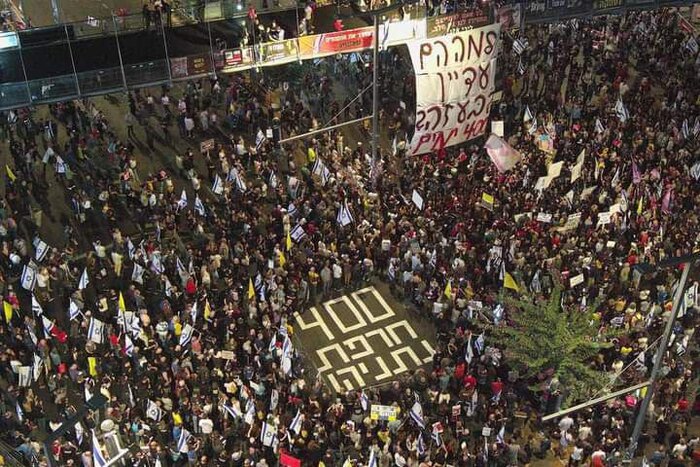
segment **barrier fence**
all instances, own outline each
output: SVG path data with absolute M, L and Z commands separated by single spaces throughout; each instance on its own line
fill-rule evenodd
M 211 24 L 205 22 L 188 28 L 167 28 L 160 22 L 145 30 L 141 19 L 132 16 L 95 20 L 88 23 L 67 24 L 56 27 L 4 32 L 0 34 L 0 110 L 61 101 L 87 96 L 120 92 L 136 88 L 197 78 L 215 73 L 234 73 L 253 68 L 264 67 L 371 49 L 377 39 L 381 48 L 403 44 L 411 40 L 436 37 L 465 28 L 481 26 L 497 20 L 508 29 L 527 23 L 552 22 L 569 18 L 621 13 L 628 9 L 691 5 L 688 0 L 540 0 L 506 5 L 495 10 L 474 8 L 442 16 L 430 16 L 424 8 L 412 8 L 403 19 L 388 20 L 381 25 L 376 39 L 372 26 L 325 33 L 239 48 L 218 50 L 212 41 Z M 195 40 L 185 34 L 198 34 L 201 44 L 196 47 L 190 46 Z M 182 42 L 197 50 L 183 53 Z

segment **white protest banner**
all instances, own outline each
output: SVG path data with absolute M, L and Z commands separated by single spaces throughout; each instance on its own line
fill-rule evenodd
M 423 208 L 424 201 L 422 197 L 418 191 L 414 189 L 412 195 L 412 201 L 419 210 L 422 210 Z
M 602 212 L 598 214 L 598 226 L 605 225 L 609 224 L 611 221 L 612 212 Z
M 546 176 L 553 178 L 557 178 L 561 173 L 561 171 L 563 167 L 564 162 L 560 160 L 560 162 L 553 163 L 549 166 L 548 171 L 548 175 Z
M 487 127 L 495 84 L 496 59 L 500 38 L 500 23 L 438 37 L 410 42 L 408 46 L 416 76 L 416 117 L 415 132 L 411 140 L 409 153 L 413 155 L 431 152 L 481 136 Z
M 491 132 L 496 135 L 500 137 L 504 137 L 504 121 L 502 120 L 495 121 L 495 120 L 491 122 Z
M 370 410 L 370 416 L 371 420 L 381 420 L 394 421 L 397 419 L 398 411 L 397 407 L 384 405 L 380 405 L 372 404 Z
M 539 177 L 537 181 L 534 189 L 538 191 L 541 191 L 548 188 L 551 184 L 554 179 L 554 178 L 547 176 L 541 176 L 543 177 Z
M 582 273 L 578 275 L 571 278 L 570 281 L 570 287 L 572 287 L 572 288 L 584 282 L 584 276 Z
M 612 214 L 614 214 L 622 212 L 621 204 L 619 203 L 617 203 L 610 206 L 609 211 Z
M 546 213 L 540 212 L 542 213 L 538 213 L 536 220 L 539 222 L 547 223 L 551 223 L 552 219 L 552 214 Z

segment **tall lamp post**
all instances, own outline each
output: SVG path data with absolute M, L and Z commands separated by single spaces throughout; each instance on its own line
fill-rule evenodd
M 692 265 L 700 259 L 700 254 L 697 253 L 676 258 L 661 262 L 656 268 L 647 264 L 640 265 L 643 272 L 648 272 L 683 265 L 683 271 L 674 296 L 671 314 L 668 320 L 659 346 L 655 355 L 648 388 L 639 410 L 626 454 L 626 459 L 631 460 L 635 455 L 638 445 L 638 441 L 644 426 L 649 406 L 653 397 L 656 382 L 659 379 L 664 357 L 668 349 L 670 339 L 681 303 L 685 298 L 685 288 Z

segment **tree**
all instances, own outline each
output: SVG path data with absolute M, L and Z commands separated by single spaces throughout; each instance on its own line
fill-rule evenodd
M 537 300 L 530 296 L 525 295 L 518 298 L 506 298 L 505 302 L 509 309 L 509 320 L 496 329 L 495 337 L 504 351 L 507 362 L 513 367 L 519 370 L 520 375 L 530 380 L 537 375 L 550 374 L 559 380 L 566 394 L 565 404 L 589 398 L 609 380 L 604 373 L 595 368 L 594 363 L 601 350 L 612 346 L 609 339 L 614 333 L 610 331 L 600 331 L 598 321 L 594 316 L 595 305 L 582 310 L 563 310 L 561 303 L 562 287 L 557 285 L 548 298 Z M 537 386 L 530 388 L 536 391 L 543 389 Z

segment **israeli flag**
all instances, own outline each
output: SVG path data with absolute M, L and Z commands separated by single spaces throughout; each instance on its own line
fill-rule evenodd
M 130 260 L 134 260 L 133 259 L 136 253 L 136 248 L 130 238 L 128 238 L 127 241 L 127 245 L 128 255 Z
M 539 126 L 536 118 L 534 116 L 533 118 L 529 128 L 528 133 L 531 135 L 535 134 L 537 131 Z
M 33 313 L 38 317 L 43 315 L 43 309 L 41 305 L 36 298 L 37 297 L 33 294 L 32 293 L 31 300 L 31 308 Z
M 90 322 L 88 330 L 88 339 L 96 343 L 102 343 L 104 336 L 104 330 L 105 324 L 100 320 L 93 317 Z
M 189 431 L 182 427 L 180 433 L 177 444 L 177 452 L 182 453 L 187 453 L 189 449 L 187 445 L 188 441 L 192 436 Z
M 388 278 L 390 282 L 394 282 L 395 280 L 396 274 L 396 270 L 394 265 L 393 262 L 390 262 L 389 267 L 387 273 Z
M 289 336 L 285 336 L 285 338 L 282 349 L 284 357 L 285 356 L 290 357 L 292 354 L 294 349 L 291 340 Z
M 98 438 L 97 437 L 94 430 L 91 430 L 92 436 L 92 453 L 93 463 L 94 467 L 104 467 L 107 463 L 101 451 Z
M 293 432 L 298 435 L 300 434 L 302 426 L 302 415 L 299 409 L 298 409 L 296 414 L 289 426 L 289 430 Z
M 246 190 L 246 186 L 237 169 L 234 167 L 230 169 L 228 177 L 228 181 L 232 181 L 235 182 L 237 188 L 240 192 L 244 193 Z
M 433 249 L 429 262 L 429 264 L 431 267 L 431 268 L 435 269 L 437 265 L 437 253 L 436 249 Z
M 147 402 L 146 416 L 154 421 L 159 422 L 164 417 L 165 413 L 156 403 L 149 399 Z
M 260 439 L 263 445 L 269 447 L 275 447 L 277 444 L 277 439 L 275 427 L 270 424 L 263 422 L 262 430 L 261 432 Z
M 85 267 L 82 273 L 78 283 L 78 290 L 84 290 L 90 282 L 88 275 L 87 268 Z
M 126 334 L 125 337 L 125 344 L 124 351 L 127 356 L 131 357 L 133 356 L 134 344 L 128 334 Z
M 687 117 L 683 122 L 681 132 L 684 139 L 687 140 L 690 138 L 690 130 L 689 125 Z
M 420 402 L 415 402 L 411 408 L 409 414 L 412 419 L 421 429 L 425 429 L 425 424 L 423 416 L 423 411 Z
M 423 437 L 423 433 L 421 431 L 418 436 L 417 445 L 417 453 L 419 457 L 423 456 L 425 454 L 426 450 L 425 442 Z
M 374 448 L 370 447 L 370 454 L 368 462 L 368 467 L 378 467 L 378 462 L 376 454 L 376 450 Z
M 505 424 L 503 424 L 497 434 L 496 439 L 499 444 L 505 444 Z
M 268 348 L 268 352 L 270 352 L 271 353 L 275 351 L 276 347 L 277 338 L 276 333 L 274 333 L 271 338 Z
M 697 137 L 700 133 L 700 117 L 696 117 L 695 122 L 693 129 L 693 135 Z
M 243 415 L 238 404 L 234 402 L 232 405 L 223 405 L 221 406 L 225 411 L 227 413 L 234 419 L 238 418 L 242 418 Z
M 278 180 L 275 172 L 273 171 L 271 171 L 269 178 L 268 184 L 272 189 L 276 189 L 278 185 Z
M 29 265 L 25 265 L 22 272 L 21 279 L 21 283 L 22 287 L 26 290 L 33 291 L 35 287 L 36 283 L 36 269 Z
M 306 238 L 306 233 L 302 226 L 298 223 L 290 232 L 290 236 L 292 240 L 296 243 L 299 243 L 305 236 Z
M 183 189 L 179 200 L 177 204 L 178 208 L 178 210 L 186 208 L 188 204 L 188 200 L 187 195 L 185 189 Z
M 629 113 L 624 104 L 621 98 L 618 98 L 618 99 L 614 108 L 614 110 L 617 116 L 622 123 L 626 122 L 626 121 L 629 117 Z
M 259 151 L 266 142 L 267 138 L 262 130 L 263 129 L 259 129 L 256 135 L 256 151 Z
M 24 413 L 19 403 L 19 401 L 16 401 L 16 414 L 19 422 L 22 423 L 23 423 L 24 419 Z
M 337 222 L 343 227 L 348 225 L 354 222 L 354 220 L 349 208 L 345 199 L 338 212 L 337 217 Z
M 470 335 L 467 342 L 466 347 L 465 356 L 465 360 L 469 365 L 473 359 L 474 355 L 472 345 L 472 336 Z
M 215 177 L 212 188 L 212 192 L 217 195 L 221 195 L 223 193 L 224 189 L 223 182 L 218 174 L 216 174 Z
M 596 118 L 595 127 L 595 132 L 598 133 L 602 133 L 606 130 L 605 129 L 600 119 Z
M 485 337 L 483 331 L 478 337 L 476 341 L 475 340 L 475 345 L 476 349 L 480 355 L 483 354 L 485 346 Z
M 363 411 L 367 411 L 369 407 L 369 401 L 368 397 L 364 391 L 362 391 L 360 395 L 360 401 Z
M 194 329 L 190 324 L 186 324 L 182 331 L 181 335 L 180 336 L 179 345 L 184 348 L 184 347 L 188 345 L 192 339 L 193 335 Z
M 145 272 L 145 268 L 143 267 L 139 264 L 138 263 L 134 263 L 131 280 L 142 285 L 143 285 L 143 276 Z
M 286 375 L 292 374 L 291 373 L 292 365 L 292 361 L 291 357 L 287 355 L 283 355 L 281 361 L 281 368 L 285 374 Z
M 151 270 L 156 273 L 161 275 L 164 271 L 164 267 L 162 263 L 162 259 L 161 254 L 159 251 L 154 251 L 152 255 L 151 256 Z
M 526 106 L 523 117 L 523 121 L 526 122 L 533 120 L 535 118 L 528 105 L 526 105 Z
M 278 404 L 279 400 L 279 391 L 276 389 L 272 389 L 271 394 L 270 407 L 270 411 L 274 411 L 276 408 Z
M 80 308 L 79 308 L 77 303 L 72 299 L 70 299 L 68 313 L 69 311 L 69 320 L 72 320 L 71 321 L 76 318 L 81 314 Z
M 82 424 L 78 422 L 74 425 L 74 429 L 78 446 L 80 446 L 81 445 L 83 441 L 84 431 Z
M 518 38 L 513 42 L 512 47 L 513 52 L 517 55 L 521 55 L 526 49 L 529 44 L 526 38 Z
M 442 446 L 443 443 L 442 438 L 440 432 L 434 429 L 431 434 L 431 437 L 438 448 Z
M 517 69 L 517 73 L 521 75 L 524 75 L 526 72 L 526 70 L 522 62 L 522 60 L 521 58 L 518 62 Z
M 294 203 L 291 203 L 288 205 L 287 212 L 290 217 L 294 217 L 297 214 L 298 210 Z
M 317 157 L 312 170 L 312 173 L 319 176 L 322 181 L 322 185 L 325 186 L 330 179 L 331 173 L 320 157 Z
M 203 203 L 199 197 L 200 196 L 196 196 L 195 201 L 194 208 L 196 213 L 203 217 L 206 217 L 206 211 L 204 206 Z
M 34 242 L 33 240 L 33 245 L 35 249 L 35 257 L 36 261 L 41 262 L 44 260 L 49 251 L 49 246 L 42 240 L 38 237 L 35 237 Z

